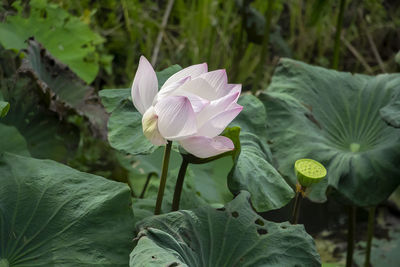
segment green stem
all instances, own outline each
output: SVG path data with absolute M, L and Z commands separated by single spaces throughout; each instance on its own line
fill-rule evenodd
M 144 198 L 144 195 L 146 191 L 151 178 L 153 175 L 157 175 L 158 174 L 154 172 L 150 172 L 147 177 L 146 180 L 145 184 L 139 197 L 140 198 Z
M 367 240 L 367 242 L 366 253 L 364 266 L 367 267 L 371 267 L 370 262 L 371 248 L 374 231 L 374 222 L 375 218 L 376 206 L 374 206 L 369 209 L 368 225 Z
M 338 69 L 339 60 L 340 48 L 341 33 L 343 21 L 344 8 L 345 6 L 346 0 L 340 0 L 340 7 L 339 14 L 337 20 L 336 30 L 334 47 L 334 51 L 332 67 L 334 69 Z
M 189 163 L 184 157 L 183 159 L 180 168 L 176 183 L 175 188 L 173 199 L 172 207 L 172 211 L 176 211 L 179 210 L 180 199 L 184 181 L 185 176 Z
M 155 215 L 159 215 L 161 213 L 161 209 L 164 192 L 166 183 L 169 162 L 171 149 L 172 145 L 172 141 L 168 141 L 168 142 L 165 148 L 164 153 L 162 164 L 162 171 L 160 179 L 160 183 L 157 198 L 156 205 L 154 213 Z
M 347 247 L 346 267 L 352 267 L 353 263 L 354 241 L 355 239 L 356 215 L 356 207 L 351 205 L 348 209 L 348 220 Z
M 292 216 L 290 223 L 293 224 L 297 224 L 298 222 L 299 215 L 300 205 L 302 198 L 301 192 L 299 190 L 296 194 L 295 201 L 293 209 Z
M 267 9 L 265 15 L 265 30 L 262 44 L 262 48 L 260 60 L 256 77 L 252 90 L 252 94 L 256 94 L 258 87 L 260 84 L 263 76 L 264 70 L 264 64 L 268 59 L 268 54 L 269 42 L 271 23 L 273 11 L 273 6 L 274 0 L 269 0 L 268 3 Z

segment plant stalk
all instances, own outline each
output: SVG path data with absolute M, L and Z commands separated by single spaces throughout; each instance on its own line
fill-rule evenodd
M 164 153 L 162 164 L 162 171 L 160 179 L 160 183 L 157 198 L 156 205 L 154 213 L 155 215 L 159 215 L 161 213 L 161 209 L 163 198 L 166 182 L 170 157 L 170 154 L 172 145 L 172 141 L 168 141 L 168 142 L 165 148 Z
M 151 178 L 153 175 L 157 175 L 158 174 L 154 172 L 150 172 L 147 177 L 144 186 L 140 195 L 139 198 L 144 198 L 144 195 L 146 191 Z
M 344 9 L 346 1 L 347 0 L 340 0 L 340 7 L 339 14 L 337 20 L 336 30 L 334 47 L 334 51 L 332 67 L 334 69 L 338 69 L 339 61 L 341 38 L 341 33 L 343 22 Z
M 356 207 L 351 205 L 348 209 L 348 224 L 347 243 L 347 250 L 346 263 L 346 267 L 352 267 L 353 263 L 354 241 L 355 239 L 356 215 Z
M 183 158 L 178 175 L 176 183 L 175 188 L 173 199 L 172 207 L 172 211 L 176 211 L 179 210 L 179 207 L 181 195 L 182 190 L 185 176 L 189 162 L 184 158 Z
M 290 223 L 293 224 L 297 224 L 298 222 L 300 208 L 300 204 L 302 199 L 302 196 L 301 191 L 297 191 L 296 194 L 295 201 L 293 209 L 292 216 Z
M 268 4 L 267 9 L 265 15 L 265 23 L 266 21 L 264 35 L 262 44 L 262 48 L 260 60 L 254 85 L 252 89 L 252 93 L 255 95 L 260 84 L 263 76 L 264 70 L 264 64 L 268 59 L 269 42 L 271 23 L 273 11 L 273 8 L 274 0 L 268 0 Z
M 371 248 L 374 231 L 374 224 L 375 218 L 376 206 L 374 206 L 369 209 L 368 223 L 367 238 L 367 243 L 365 260 L 364 267 L 368 267 L 372 266 L 370 264 Z

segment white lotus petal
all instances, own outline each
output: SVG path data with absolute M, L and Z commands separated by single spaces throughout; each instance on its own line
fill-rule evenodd
M 222 97 L 226 95 L 229 95 L 233 93 L 239 92 L 239 95 L 243 86 L 240 84 L 227 84 L 223 87 L 218 89 L 220 90 L 217 91 L 217 96 L 218 98 Z
M 183 78 L 178 81 L 172 83 L 167 86 L 163 86 L 154 99 L 153 104 L 154 105 L 161 99 L 168 96 L 173 95 L 174 95 L 174 92 L 182 85 L 186 82 L 191 80 L 191 77 L 187 77 Z
M 165 139 L 170 140 L 180 140 L 187 137 L 195 134 L 197 130 L 196 117 L 190 101 L 187 97 L 181 96 L 170 96 L 161 99 L 154 107 L 156 112 L 158 116 L 158 128 L 161 134 Z
M 143 115 L 147 109 L 152 105 L 153 100 L 156 95 L 158 91 L 158 81 L 154 69 L 145 57 L 141 55 L 138 68 L 136 73 L 134 79 L 131 90 L 131 94 L 133 103 L 137 110 Z
M 144 114 L 142 118 L 142 124 L 143 132 L 147 139 L 148 139 L 152 142 L 151 143 L 157 146 L 160 146 L 167 143 L 167 142 L 161 135 L 158 129 L 158 117 L 155 111 L 154 107 L 150 107 Z
M 197 77 L 200 78 L 205 79 L 215 90 L 217 92 L 220 90 L 218 89 L 225 87 L 227 84 L 227 77 L 225 69 L 219 69 L 221 70 L 217 70 L 209 72 L 202 74 L 199 76 Z
M 185 92 L 182 96 L 186 96 L 190 101 L 193 109 L 196 114 L 197 114 L 210 104 L 210 101 L 209 101 L 198 96 L 197 95 Z
M 238 105 L 235 102 L 235 108 L 227 110 L 223 112 L 222 112 L 210 119 L 205 123 L 198 129 L 197 135 L 212 137 L 219 135 L 234 118 L 240 113 L 243 108 L 242 106 Z
M 218 155 L 225 152 L 230 151 L 234 149 L 234 145 L 232 141 L 228 138 L 223 136 L 217 136 L 213 138 L 202 136 L 196 136 L 194 137 L 190 137 L 186 139 L 180 141 L 180 143 L 185 150 L 194 155 L 200 158 L 206 158 Z
M 182 92 L 187 92 L 193 94 L 194 94 L 204 99 L 209 100 L 215 100 L 216 98 L 216 93 L 215 88 L 214 88 L 205 80 L 201 78 L 197 78 L 189 81 L 182 85 L 179 89 L 179 91 L 176 91 L 176 94 L 185 94 Z
M 202 64 L 193 65 L 186 68 L 174 74 L 166 81 L 162 87 L 163 88 L 169 85 L 182 79 L 190 76 L 193 79 L 204 73 L 206 73 L 208 69 L 208 67 L 206 63 L 202 63 Z
M 236 102 L 238 98 L 240 93 L 236 92 L 237 93 L 230 94 L 210 102 L 210 104 L 205 107 L 198 115 L 197 113 L 197 120 L 198 126 L 200 126 L 207 122 L 209 119 L 222 112 L 228 109 L 231 104 Z

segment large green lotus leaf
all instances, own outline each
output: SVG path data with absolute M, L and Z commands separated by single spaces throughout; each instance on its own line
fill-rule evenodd
M 256 97 L 250 94 L 247 94 L 240 96 L 238 100 L 238 104 L 242 105 L 243 109 L 230 125 L 231 126 L 238 126 L 241 128 L 241 132 L 250 132 L 259 136 L 262 137 L 265 135 L 266 126 L 266 120 L 267 118 L 265 109 L 262 102 Z
M 136 225 L 139 232 L 137 239 L 137 245 L 131 254 L 130 263 L 131 267 L 170 266 L 211 267 L 220 266 L 320 266 L 320 258 L 317 252 L 312 238 L 304 231 L 304 226 L 270 222 L 265 220 L 252 210 L 249 200 L 249 194 L 244 191 L 222 209 L 217 210 L 208 206 L 204 206 L 193 210 L 183 210 L 159 216 L 153 216 L 146 219 Z
M 288 203 L 294 197 L 294 192 L 278 172 L 272 165 L 272 157 L 270 149 L 266 143 L 265 135 L 267 115 L 263 104 L 259 99 L 252 95 L 243 95 L 239 98 L 238 103 L 243 106 L 243 110 L 231 124 L 233 126 L 241 126 L 240 141 L 240 152 L 229 175 L 228 182 L 228 186 L 232 193 L 236 194 L 242 190 L 250 191 L 252 204 L 257 211 L 261 212 L 280 208 Z
M 74 113 L 84 117 L 89 121 L 91 128 L 95 135 L 106 139 L 107 132 L 106 125 L 108 116 L 100 101 L 100 98 L 93 88 L 89 86 L 67 67 L 56 59 L 35 40 L 30 39 L 28 42 L 27 56 L 24 60 L 19 72 L 28 72 L 32 73 L 34 77 L 38 79 L 38 84 L 44 92 L 50 95 L 51 102 L 49 104 L 49 108 L 64 117 L 69 116 Z
M 128 266 L 128 256 L 132 248 L 133 216 L 129 206 L 130 200 L 129 188 L 124 184 L 107 180 L 101 177 L 77 171 L 66 166 L 49 160 L 41 160 L 5 153 L 0 156 L 0 227 L 0 262 L 8 266 Z
M 110 145 L 114 148 L 134 155 L 143 154 L 148 154 L 153 152 L 157 149 L 144 135 L 142 129 L 142 116 L 134 107 L 131 101 L 127 100 L 122 102 L 118 107 L 114 109 L 110 116 L 108 123 L 108 138 Z
M 328 186 L 333 187 L 354 204 L 360 206 L 366 206 L 375 205 L 386 199 L 400 183 L 400 169 L 397 165 L 400 161 L 400 130 L 389 126 L 380 118 L 379 110 L 390 102 L 392 97 L 400 88 L 400 74 L 389 74 L 374 76 L 370 76 L 339 72 L 309 65 L 293 60 L 283 59 L 277 68 L 267 92 L 259 95 L 267 110 L 267 132 L 275 158 L 278 160 L 278 169 L 281 173 L 290 178 L 293 184 L 296 182 L 293 167 L 296 160 L 300 158 L 312 158 L 321 162 L 327 167 L 328 173 L 327 178 L 312 188 L 310 198 L 315 201 L 326 201 L 325 193 Z
M 108 140 L 113 148 L 129 153 L 133 155 L 148 154 L 154 152 L 157 148 L 143 135 L 142 126 L 142 116 L 134 107 L 130 97 L 130 89 L 108 89 L 100 91 L 100 93 L 103 104 L 105 105 L 108 112 L 112 112 L 108 122 Z M 159 82 L 164 81 L 170 76 L 181 69 L 178 65 L 174 65 L 164 70 L 156 73 Z
M 193 181 L 196 194 L 206 200 L 209 204 L 218 205 L 222 205 L 232 200 L 233 196 L 227 186 L 227 178 L 229 173 L 233 166 L 233 162 L 231 157 L 224 157 L 206 164 L 190 164 L 189 166 L 187 175 L 192 176 Z
M 131 93 L 130 89 L 126 88 L 127 89 L 105 89 L 100 91 L 99 94 L 101 98 L 101 101 L 104 107 L 106 108 L 107 112 L 111 113 L 124 101 L 130 99 L 130 95 Z
M 246 132 L 241 135 L 241 151 L 229 175 L 228 184 L 230 190 L 236 195 L 241 189 L 250 192 L 252 204 L 257 211 L 262 212 L 280 208 L 287 204 L 294 196 L 294 192 L 292 189 L 278 172 L 271 164 L 271 157 L 269 149 L 257 136 L 248 132 Z
M 0 24 L 0 43 L 7 49 L 14 49 L 19 50 L 27 47 L 25 42 L 28 38 L 33 36 L 49 50 L 52 55 L 62 62 L 66 64 L 86 82 L 91 83 L 95 78 L 98 72 L 100 59 L 96 51 L 96 45 L 103 43 L 104 39 L 96 33 L 91 30 L 89 26 L 77 17 L 71 15 L 66 11 L 57 5 L 49 3 L 45 0 L 33 0 L 29 2 L 30 9 L 29 16 L 25 17 L 21 1 L 16 1 L 13 5 L 19 12 L 14 16 L 7 16 L 5 21 Z
M 400 128 L 400 91 L 395 99 L 390 103 L 386 106 L 380 109 L 380 114 L 384 121 L 390 125 L 397 128 Z
M 14 126 L 9 126 L 4 124 L 0 122 L 0 153 L 5 152 L 9 152 L 20 155 L 26 156 L 30 156 L 30 155 L 26 141 L 24 138 Z

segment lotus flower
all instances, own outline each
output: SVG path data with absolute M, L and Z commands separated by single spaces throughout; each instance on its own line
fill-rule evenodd
M 153 144 L 158 146 L 166 144 L 168 140 L 177 142 L 190 153 L 200 158 L 205 158 L 214 156 L 234 149 L 233 142 L 227 137 L 219 136 L 229 123 L 239 114 L 243 107 L 236 103 L 241 91 L 241 84 L 227 84 L 226 70 L 217 70 L 209 72 L 206 63 L 191 66 L 181 70 L 170 77 L 158 91 L 158 81 L 154 70 L 146 58 L 142 56 L 132 86 L 131 93 L 134 106 L 143 116 L 142 121 L 143 133 Z

